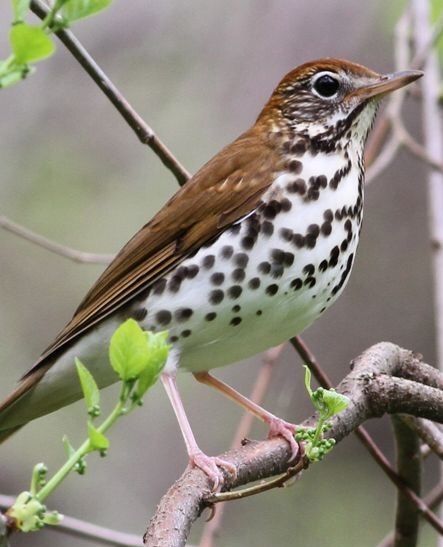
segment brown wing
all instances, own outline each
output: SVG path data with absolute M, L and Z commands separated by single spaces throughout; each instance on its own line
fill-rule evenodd
M 262 195 L 272 182 L 273 174 L 278 166 L 278 157 L 275 150 L 262 140 L 256 126 L 225 148 L 197 172 L 166 204 L 149 223 L 144 226 L 122 249 L 90 290 L 70 321 L 25 377 L 38 368 L 50 357 L 86 330 L 116 310 L 137 294 L 150 286 L 153 282 L 179 263 L 194 250 L 224 230 L 226 226 L 251 212 L 257 205 Z

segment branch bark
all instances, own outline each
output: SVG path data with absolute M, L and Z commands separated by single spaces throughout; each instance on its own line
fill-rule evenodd
M 332 427 L 327 436 L 335 438 L 337 442 L 343 439 L 356 429 L 359 425 L 370 418 L 379 417 L 386 413 L 407 413 L 443 422 L 443 391 L 437 388 L 421 384 L 412 379 L 404 379 L 397 376 L 402 369 L 401 365 L 403 361 L 414 362 L 416 370 L 421 372 L 422 365 L 414 354 L 391 343 L 384 342 L 367 349 L 353 364 L 353 369 L 339 385 L 336 390 L 346 395 L 351 399 L 351 403 L 345 411 L 331 420 Z M 163 497 L 149 525 L 144 538 L 145 545 L 151 547 L 183 547 L 192 525 L 207 505 L 206 500 L 210 494 L 210 484 L 208 478 L 199 469 L 188 469 Z M 239 475 L 234 479 L 226 477 L 225 489 L 231 489 L 247 483 L 285 472 L 288 468 L 289 447 L 283 439 L 278 438 L 260 442 L 249 442 L 241 448 L 223 454 L 223 458 L 235 464 Z M 399 487 L 409 500 L 414 500 L 414 506 L 439 532 L 443 534 L 443 524 L 417 495 L 402 483 Z M 301 425 L 310 427 L 315 424 L 315 416 L 311 416 Z M 420 373 L 419 378 L 427 375 Z

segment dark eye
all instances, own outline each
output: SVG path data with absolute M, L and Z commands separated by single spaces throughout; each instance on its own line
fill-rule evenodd
M 328 74 L 324 74 L 316 79 L 315 83 L 313 85 L 314 90 L 322 97 L 329 98 L 335 95 L 339 88 L 339 81 L 332 76 Z

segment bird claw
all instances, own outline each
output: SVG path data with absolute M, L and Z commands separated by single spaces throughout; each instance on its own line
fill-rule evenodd
M 208 456 L 202 452 L 198 452 L 190 455 L 189 462 L 192 467 L 197 467 L 203 471 L 213 483 L 212 491 L 215 492 L 220 490 L 223 485 L 225 480 L 224 475 L 220 468 L 224 469 L 229 474 L 235 479 L 237 475 L 236 467 L 231 463 L 218 457 L 212 457 Z
M 297 456 L 299 452 L 299 446 L 294 436 L 297 429 L 295 425 L 274 416 L 268 423 L 269 427 L 269 431 L 268 438 L 272 438 L 278 436 L 282 437 L 289 443 L 291 451 L 291 456 L 288 461 L 293 461 Z

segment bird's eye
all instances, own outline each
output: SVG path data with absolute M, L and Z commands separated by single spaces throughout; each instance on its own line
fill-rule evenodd
M 338 79 L 329 74 L 323 74 L 317 78 L 313 84 L 313 88 L 316 93 L 320 96 L 326 98 L 330 98 L 337 94 L 340 84 Z

